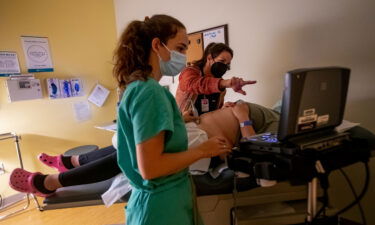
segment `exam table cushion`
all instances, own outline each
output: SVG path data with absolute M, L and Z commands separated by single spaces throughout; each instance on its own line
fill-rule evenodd
M 90 200 L 101 199 L 101 195 L 109 188 L 114 178 L 112 178 L 107 180 L 95 183 L 65 187 L 59 188 L 53 196 L 44 199 L 44 204 L 55 204 L 69 202 L 77 202 Z M 130 195 L 126 194 L 123 198 L 122 201 L 127 201 Z
M 44 204 L 48 205 L 55 204 L 71 202 L 80 202 L 92 200 L 101 200 L 101 196 L 110 186 L 113 180 L 113 178 L 107 180 L 95 183 L 89 184 L 72 186 L 68 187 L 59 188 L 54 195 L 44 199 Z M 217 179 L 213 179 L 209 174 L 194 176 L 193 175 L 193 179 L 196 187 L 196 192 L 198 196 L 206 195 L 227 194 L 233 191 L 234 179 L 234 173 L 232 170 L 226 169 Z M 257 187 L 256 183 L 252 182 L 250 178 L 242 178 L 236 180 L 237 186 L 237 191 L 243 191 L 251 189 Z M 121 202 L 126 202 L 130 196 L 130 192 L 121 199 Z

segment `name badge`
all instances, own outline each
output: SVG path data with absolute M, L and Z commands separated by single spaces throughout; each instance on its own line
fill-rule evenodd
M 201 108 L 202 112 L 208 112 L 209 110 L 209 100 L 205 98 L 201 99 Z

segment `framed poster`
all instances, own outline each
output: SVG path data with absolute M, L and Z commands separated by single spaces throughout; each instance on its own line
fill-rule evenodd
M 53 72 L 53 67 L 50 49 L 49 46 L 49 42 L 47 37 L 21 36 L 22 43 L 25 56 L 28 70 L 29 73 L 42 72 Z
M 193 61 L 198 60 L 203 56 L 203 54 L 205 47 L 209 44 L 213 42 L 222 43 L 224 43 L 228 45 L 229 41 L 228 40 L 228 26 L 227 24 L 215 27 L 206 29 L 188 34 L 189 46 L 188 50 L 187 51 L 187 61 L 189 66 Z
M 204 48 L 206 48 L 208 44 L 213 43 L 211 42 L 222 43 L 228 44 L 227 37 L 227 30 L 226 26 L 222 26 L 220 27 L 214 28 L 203 32 L 203 44 Z

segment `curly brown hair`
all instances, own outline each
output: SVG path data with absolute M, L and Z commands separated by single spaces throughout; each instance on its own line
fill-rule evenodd
M 154 38 L 159 38 L 161 42 L 166 44 L 169 39 L 174 38 L 180 29 L 186 29 L 184 25 L 179 20 L 167 15 L 155 15 L 150 18 L 146 17 L 144 21 L 137 20 L 130 22 L 121 36 L 114 54 L 114 66 L 113 73 L 118 83 L 118 86 L 123 92 L 127 85 L 136 80 L 141 80 L 145 81 L 152 71 L 152 66 L 148 64 L 151 50 L 151 43 Z

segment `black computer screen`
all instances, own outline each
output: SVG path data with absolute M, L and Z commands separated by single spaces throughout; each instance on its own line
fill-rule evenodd
M 318 130 L 332 129 L 342 122 L 344 112 L 349 81 L 350 69 L 338 67 L 327 67 L 323 68 L 317 68 L 299 69 L 287 72 L 285 76 L 283 96 L 278 136 L 279 140 L 283 140 L 303 134 L 314 132 Z

